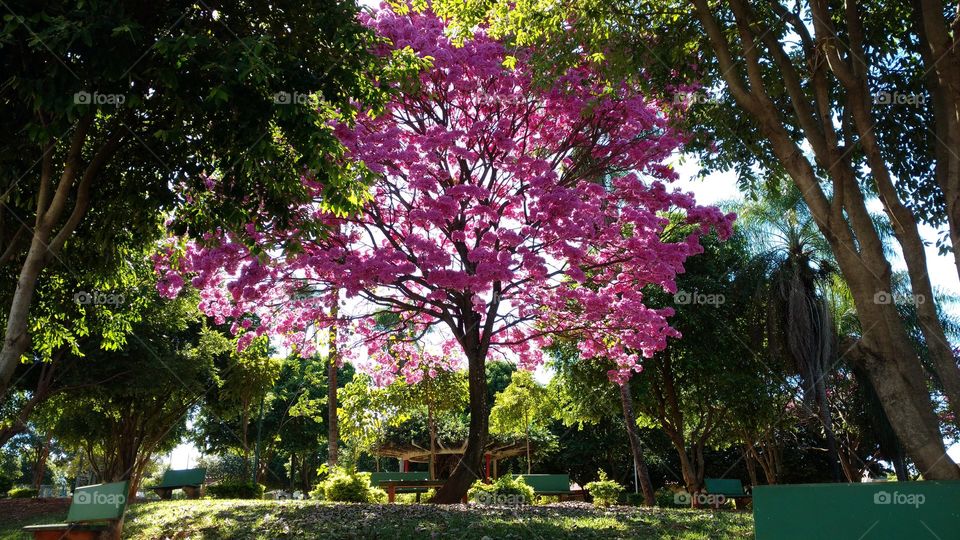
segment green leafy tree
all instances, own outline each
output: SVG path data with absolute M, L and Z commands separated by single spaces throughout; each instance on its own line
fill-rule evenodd
M 119 351 L 104 351 L 93 344 L 83 361 L 83 369 L 71 372 L 65 383 L 69 386 L 44 403 L 37 415 L 42 422 L 41 431 L 53 432 L 62 446 L 81 450 L 98 478 L 103 482 L 130 480 L 130 497 L 134 495 L 154 455 L 171 450 L 185 434 L 187 417 L 217 376 L 213 355 L 204 342 L 204 336 L 215 331 L 207 328 L 196 306 L 196 297 L 189 296 L 173 301 L 163 300 L 151 286 L 140 291 L 151 300 L 142 322 L 133 327 L 137 338 Z
M 0 99 L 5 113 L 0 121 L 5 137 L 0 146 L 0 276 L 3 282 L 5 338 L 0 353 L 0 391 L 5 393 L 18 364 L 38 343 L 31 314 L 38 286 L 50 278 L 50 269 L 63 263 L 77 275 L 88 270 L 75 247 L 91 249 L 105 261 L 115 262 L 110 249 L 127 235 L 148 242 L 159 237 L 161 222 L 173 206 L 189 207 L 183 222 L 202 230 L 245 227 L 252 212 L 266 209 L 281 224 L 293 202 L 305 194 L 299 176 L 308 170 L 327 185 L 327 203 L 339 209 L 359 203 L 352 181 L 341 174 L 326 161 L 333 139 L 321 124 L 331 110 L 377 90 L 359 71 L 369 64 L 370 33 L 356 21 L 357 6 L 350 2 L 281 0 L 267 4 L 247 1 L 202 3 L 183 1 L 146 4 L 119 0 L 48 2 L 13 0 L 5 4 L 0 30 Z
M 555 409 L 554 395 L 544 386 L 536 382 L 531 371 L 517 370 L 512 375 L 510 385 L 496 396 L 496 400 L 490 414 L 491 434 L 523 434 L 526 448 L 527 474 L 532 473 L 532 459 L 530 441 L 531 429 L 548 427 L 554 415 Z
M 879 201 L 893 229 L 894 239 L 906 265 L 922 337 L 956 425 L 960 418 L 960 368 L 939 317 L 919 223 L 924 221 L 948 232 L 939 242 L 943 251 L 952 250 L 960 273 L 960 159 L 955 151 L 960 133 L 958 114 L 956 34 L 957 5 L 926 0 L 898 4 L 804 1 L 793 3 L 713 0 L 664 1 L 608 2 L 602 0 L 516 3 L 498 0 L 439 1 L 431 5 L 439 14 L 455 18 L 458 31 L 468 33 L 482 24 L 486 31 L 522 44 L 538 43 L 546 78 L 554 67 L 583 59 L 605 60 L 614 81 L 638 76 L 650 94 L 677 105 L 679 119 L 695 134 L 688 148 L 698 154 L 707 170 L 736 170 L 746 189 L 752 189 L 765 178 L 787 176 L 794 182 L 846 280 L 865 331 L 852 344 L 895 430 L 926 479 L 960 479 L 960 467 L 945 455 L 944 441 L 924 366 L 896 305 L 885 300 L 893 290 L 891 261 L 880 227 L 867 208 L 870 201 Z

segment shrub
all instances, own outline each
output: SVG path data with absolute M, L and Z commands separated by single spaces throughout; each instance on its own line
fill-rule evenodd
M 589 492 L 593 499 L 594 506 L 601 507 L 605 507 L 617 504 L 620 494 L 624 491 L 624 487 L 617 482 L 608 478 L 604 470 L 599 470 L 599 480 L 584 485 Z
M 24 486 L 19 486 L 11 489 L 7 492 L 8 498 L 32 498 L 38 496 L 38 491 L 32 488 Z
M 473 484 L 468 492 L 468 498 L 472 501 L 479 504 L 504 505 L 519 505 L 532 504 L 534 500 L 534 490 L 524 482 L 522 478 L 507 474 L 488 484 L 478 480 Z
M 690 508 L 690 496 L 682 487 L 674 485 L 668 485 L 657 490 L 655 494 L 657 506 L 669 508 L 671 507 Z
M 224 480 L 216 484 L 207 487 L 206 491 L 209 496 L 220 499 L 262 499 L 265 490 L 265 486 L 261 484 L 248 481 Z
M 337 502 L 364 502 L 368 503 L 385 502 L 386 494 L 383 490 L 371 485 L 370 480 L 370 473 L 338 469 L 329 474 L 326 480 L 318 484 L 310 494 L 311 498 Z

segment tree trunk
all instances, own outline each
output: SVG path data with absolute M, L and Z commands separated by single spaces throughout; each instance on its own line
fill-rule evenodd
M 467 443 L 464 453 L 450 477 L 430 501 L 442 504 L 458 504 L 474 481 L 483 477 L 481 470 L 484 451 L 488 437 L 489 419 L 489 411 L 487 405 L 487 384 L 485 370 L 485 356 L 478 344 L 463 347 L 467 353 L 468 367 L 470 422 Z
M 834 482 L 840 482 L 842 481 L 836 437 L 833 426 L 827 398 L 826 385 L 821 376 L 815 385 L 817 395 L 816 399 L 819 414 L 823 427 L 827 445 L 828 455 L 832 477 Z
M 430 435 L 430 450 L 429 473 L 430 480 L 436 480 L 436 428 L 433 416 L 433 408 L 428 404 L 428 423 Z
M 633 407 L 633 402 L 628 383 L 619 385 L 624 420 L 635 466 L 636 466 L 641 490 L 644 497 L 644 504 L 647 506 L 655 506 L 656 502 L 655 494 L 652 485 L 637 431 L 636 422 Z
M 750 447 L 751 443 L 747 442 L 744 446 L 742 453 L 750 481 L 751 486 L 755 486 L 759 485 L 759 480 L 757 474 L 757 461 L 753 456 Z
M 769 140 L 772 153 L 799 188 L 816 223 L 830 245 L 854 298 L 863 331 L 861 343 L 867 361 L 865 365 L 894 430 L 927 480 L 960 480 L 960 468 L 947 456 L 921 365 L 893 302 L 877 302 L 878 295 L 891 294 L 890 267 L 874 222 L 868 211 L 859 178 L 839 140 L 827 100 L 832 89 L 827 69 L 841 82 L 854 123 L 845 127 L 856 131 L 869 161 L 870 172 L 903 251 L 916 294 L 929 284 L 921 249 L 918 260 L 915 224 L 904 217 L 909 213 L 900 202 L 878 149 L 869 115 L 869 92 L 861 66 L 840 57 L 842 47 L 818 46 L 806 52 L 820 57 L 807 59 L 815 69 L 810 84 L 820 103 L 810 103 L 804 95 L 796 66 L 788 60 L 777 34 L 764 27 L 743 1 L 733 0 L 729 3 L 735 23 L 732 28 L 718 22 L 715 7 L 705 0 L 694 0 L 695 8 L 717 58 L 724 79 L 738 106 L 753 118 L 764 137 Z M 793 108 L 786 112 L 770 98 L 762 78 L 763 48 L 769 50 L 781 70 Z M 815 38 L 825 42 L 836 38 L 831 17 L 825 3 L 812 3 Z M 783 113 L 795 113 L 816 158 L 812 163 L 780 118 Z M 732 58 L 731 37 L 742 45 L 749 86 Z M 832 192 L 829 196 L 820 183 L 825 175 L 832 181 Z M 955 365 L 946 377 L 958 377 Z M 854 17 L 846 24 L 859 25 L 861 21 Z M 929 325 L 924 325 L 924 335 L 931 335 Z M 846 3 L 847 8 L 856 10 L 856 4 Z
M 49 457 L 52 433 L 48 433 L 46 438 L 39 452 L 34 468 L 33 488 L 39 492 L 46 469 L 46 464 Z
M 527 475 L 532 474 L 531 452 L 530 445 L 530 423 L 526 410 L 525 412 L 525 445 L 526 449 L 527 471 Z
M 339 432 L 338 423 L 338 381 L 337 373 L 339 358 L 337 342 L 338 334 L 337 326 L 335 324 L 329 329 L 328 360 L 328 394 L 327 398 L 328 404 L 328 465 L 332 468 L 337 465 Z M 339 312 L 339 306 L 336 302 L 331 309 L 330 315 L 332 319 L 337 319 Z
M 48 231 L 39 229 L 35 231 L 29 252 L 20 273 L 7 318 L 7 323 L 3 346 L 0 352 L 0 395 L 5 395 L 11 380 L 21 358 L 30 346 L 30 338 L 27 331 L 29 311 L 39 275 L 43 268 L 47 250 Z

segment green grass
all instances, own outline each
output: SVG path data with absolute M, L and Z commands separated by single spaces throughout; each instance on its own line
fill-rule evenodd
M 281 538 L 352 539 L 381 538 L 392 540 L 420 538 L 488 539 L 632 539 L 704 539 L 753 538 L 752 516 L 748 513 L 703 510 L 619 507 L 599 511 L 581 503 L 519 508 L 482 508 L 461 506 L 336 504 L 307 501 L 265 501 L 202 500 L 198 501 L 169 501 L 135 504 L 128 509 L 123 537 L 135 539 L 187 538 L 196 539 L 269 539 Z M 6 522 L 0 521 L 0 538 L 22 538 Z M 64 516 L 59 515 L 45 521 L 56 521 Z

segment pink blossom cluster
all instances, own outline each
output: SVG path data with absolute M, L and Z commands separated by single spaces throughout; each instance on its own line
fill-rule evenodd
M 156 259 L 162 293 L 175 296 L 187 277 L 201 291 L 203 311 L 251 337 L 270 332 L 307 354 L 313 351 L 308 330 L 341 324 L 341 335 L 363 341 L 379 382 L 387 383 L 400 373 L 412 381 L 424 365 L 499 355 L 532 370 L 543 361 L 542 350 L 557 335 L 577 338 L 583 358 L 607 358 L 617 363 L 610 379 L 622 383 L 641 368 L 641 360 L 664 348 L 667 338 L 680 336 L 667 322 L 672 310 L 647 307 L 643 290 L 651 286 L 675 293 L 675 278 L 687 258 L 702 251 L 699 238 L 713 230 L 723 238 L 730 234 L 734 216 L 696 203 L 691 195 L 666 188 L 677 174 L 663 163 L 683 144 L 684 136 L 671 126 L 666 104 L 650 100 L 628 85 L 611 87 L 584 63 L 544 87 L 535 84 L 525 55 L 481 34 L 458 47 L 446 36 L 444 22 L 430 12 L 399 14 L 384 8 L 363 20 L 385 38 L 380 55 L 407 48 L 430 62 L 415 90 L 398 91 L 383 112 L 330 123 L 345 152 L 345 163 L 361 164 L 377 178 L 370 187 L 371 200 L 359 214 L 339 218 L 323 210 L 318 179 L 305 176 L 303 184 L 317 193 L 314 204 L 298 209 L 302 220 L 321 220 L 332 233 L 310 236 L 273 228 L 268 215 L 239 235 L 216 231 L 199 240 L 174 244 Z M 442 355 L 419 352 L 413 341 L 390 345 L 391 330 L 375 323 L 387 311 L 416 333 L 439 327 L 447 338 Z M 329 307 L 343 296 L 350 307 L 334 318 Z M 672 238 L 664 234 L 673 219 Z

